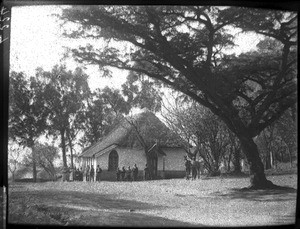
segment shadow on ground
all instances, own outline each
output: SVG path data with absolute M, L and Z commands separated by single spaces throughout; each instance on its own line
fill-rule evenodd
M 68 206 L 76 206 L 84 208 L 110 209 L 128 210 L 132 209 L 136 210 L 140 210 L 155 209 L 161 208 L 164 206 L 154 205 L 137 201 L 129 200 L 117 199 L 117 197 L 113 195 L 103 194 L 87 193 L 75 191 L 66 191 L 50 190 L 48 191 L 26 191 L 27 197 L 31 198 L 34 202 L 38 203 L 42 203 L 46 205 L 54 205 L 56 204 Z M 13 199 L 22 198 L 24 197 L 17 192 L 15 192 L 9 197 Z
M 44 207 L 40 206 L 37 210 L 45 212 L 45 214 L 49 215 L 53 218 L 59 222 L 64 225 L 85 226 L 123 226 L 130 227 L 134 226 L 143 227 L 159 227 L 163 226 L 174 227 L 188 227 L 203 226 L 201 225 L 196 225 L 176 220 L 170 220 L 165 218 L 139 213 L 128 211 L 119 212 L 115 212 L 105 211 L 104 209 L 100 209 L 96 211 L 87 211 L 77 210 L 69 208 L 49 207 Z
M 267 201 L 271 202 L 282 201 L 287 201 L 292 200 L 296 201 L 296 194 L 297 190 L 293 188 L 287 187 L 282 187 L 281 189 L 277 189 L 257 190 L 253 190 L 245 188 L 241 189 L 233 189 L 227 190 L 229 191 L 225 193 L 217 192 L 211 193 L 214 195 L 218 197 L 226 197 L 232 199 L 245 199 L 255 201 Z
M 27 208 L 31 210 L 31 220 L 28 219 L 24 222 L 18 217 L 11 217 L 11 219 L 15 219 L 10 223 L 24 223 L 40 224 L 41 220 L 35 221 L 35 214 L 42 218 L 41 214 L 43 214 L 45 218 L 50 218 L 49 223 L 52 224 L 52 222 L 59 225 L 79 225 L 108 226 L 139 226 L 156 227 L 165 226 L 180 227 L 203 226 L 201 225 L 196 225 L 176 220 L 171 220 L 161 217 L 153 216 L 147 213 L 148 210 L 157 210 L 165 208 L 165 206 L 155 205 L 137 201 L 120 199 L 113 195 L 103 194 L 87 193 L 75 191 L 66 191 L 48 190 L 36 191 L 26 191 L 26 198 L 30 200 L 30 204 L 27 200 Z M 15 188 L 10 197 L 11 202 L 22 202 L 25 197 L 21 187 L 18 192 Z M 142 210 L 144 212 L 138 212 Z

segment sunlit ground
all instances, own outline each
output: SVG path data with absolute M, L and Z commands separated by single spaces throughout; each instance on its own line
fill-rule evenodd
M 10 185 L 9 214 L 9 222 L 18 223 L 76 225 L 151 226 L 245 226 L 262 225 L 293 224 L 295 219 L 296 199 L 296 190 L 243 191 L 238 190 L 249 185 L 249 178 L 207 178 L 194 181 L 189 181 L 182 179 L 130 182 L 110 182 L 104 181 L 99 183 L 77 182 L 17 183 Z M 297 188 L 297 174 L 269 176 L 270 180 L 279 185 Z

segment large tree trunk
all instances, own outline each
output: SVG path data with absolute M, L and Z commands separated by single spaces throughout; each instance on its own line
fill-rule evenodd
M 271 181 L 267 180 L 264 171 L 264 166 L 259 155 L 258 149 L 257 146 L 251 137 L 242 136 L 238 136 L 239 139 L 241 144 L 242 149 L 244 153 L 247 158 L 250 170 L 250 184 L 251 182 L 250 188 L 255 189 L 263 189 L 274 188 L 275 186 Z
M 240 158 L 241 160 L 240 150 L 239 148 L 235 148 L 233 154 L 234 154 L 234 158 L 233 162 L 234 166 L 234 173 L 241 173 L 241 169 Z
M 73 152 L 72 141 L 70 136 L 70 132 L 67 128 L 67 132 L 66 132 L 69 144 L 70 152 L 71 167 L 72 170 L 73 168 Z
M 231 151 L 228 157 L 227 166 L 227 172 L 230 172 L 231 168 L 230 164 L 231 162 L 231 157 L 232 153 Z M 224 159 L 224 161 L 225 161 L 225 160 Z
M 32 151 L 32 157 L 33 173 L 33 182 L 37 182 L 37 177 L 36 162 L 36 154 L 34 145 L 31 147 Z
M 62 133 L 60 133 L 61 135 L 61 145 L 62 151 L 63 165 L 64 169 L 67 169 L 67 165 L 66 152 L 65 136 L 65 131 L 63 128 L 60 132 Z
M 71 164 L 71 168 L 72 170 L 74 166 L 73 163 L 73 149 L 71 145 L 70 148 L 70 156 Z M 71 142 L 68 143 L 71 144 Z

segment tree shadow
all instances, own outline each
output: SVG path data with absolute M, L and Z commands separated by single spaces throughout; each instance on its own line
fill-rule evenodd
M 42 213 L 63 225 L 86 226 L 133 226 L 158 227 L 162 226 L 173 227 L 195 227 L 204 226 L 197 224 L 197 225 L 177 220 L 173 220 L 158 216 L 147 214 L 147 210 L 168 208 L 166 206 L 151 204 L 139 201 L 122 199 L 116 198 L 116 195 L 106 194 L 89 193 L 74 191 L 44 190 L 31 190 L 26 192 L 25 196 L 32 198 L 32 202 L 29 207 L 37 212 Z M 23 198 L 18 191 L 11 194 L 11 199 L 18 199 Z M 24 222 L 27 223 L 37 224 L 33 215 L 31 219 Z M 21 219 L 16 223 L 24 223 Z
M 31 190 L 26 192 L 27 197 L 31 197 L 36 203 L 41 203 L 49 205 L 57 205 L 55 204 L 64 205 L 75 206 L 85 208 L 109 209 L 126 210 L 134 209 L 137 210 L 146 210 L 164 208 L 164 206 L 151 204 L 138 201 L 121 199 L 115 195 L 109 194 L 104 194 L 90 193 L 75 191 L 44 190 Z M 18 198 L 23 198 L 16 192 L 11 195 L 11 199 Z
M 83 226 L 111 226 L 134 227 L 159 227 L 163 226 L 172 227 L 198 227 L 204 225 L 197 224 L 193 224 L 176 220 L 168 219 L 163 217 L 150 215 L 133 211 L 123 211 L 119 212 L 107 211 L 100 211 L 102 210 L 94 211 L 71 209 L 64 207 L 54 207 L 40 206 L 37 210 L 42 211 L 62 224 L 64 225 Z
M 292 200 L 296 201 L 296 195 L 292 195 L 297 192 L 297 190 L 293 188 L 284 186 L 278 186 L 278 188 L 274 189 L 265 189 L 257 190 L 249 188 L 244 188 L 238 189 L 234 188 L 229 190 L 225 193 L 217 192 L 211 193 L 214 195 L 221 197 L 233 199 L 245 199 L 255 201 L 265 201 L 270 202 L 283 201 L 287 201 Z

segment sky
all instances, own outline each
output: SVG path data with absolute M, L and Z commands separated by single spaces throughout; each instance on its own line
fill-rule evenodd
M 62 10 L 57 6 L 45 5 L 43 6 L 18 6 L 12 8 L 11 31 L 11 56 L 10 58 L 11 70 L 24 72 L 28 75 L 34 75 L 36 67 L 41 67 L 45 70 L 51 70 L 53 66 L 59 63 L 65 63 L 70 70 L 75 69 L 79 64 L 70 59 L 62 62 L 62 58 L 65 51 L 65 47 L 75 47 L 79 44 L 83 45 L 87 43 L 92 43 L 96 41 L 88 40 L 74 40 L 67 38 L 61 36 L 62 31 L 56 18 L 50 15 L 58 13 Z M 85 72 L 90 76 L 89 83 L 92 90 L 108 86 L 118 88 L 126 79 L 127 73 L 126 71 L 116 70 L 113 71 L 113 78 L 105 78 L 99 77 L 100 73 L 97 66 L 83 66 L 86 67 Z M 248 51 L 255 48 L 256 44 L 259 42 L 259 38 L 253 34 L 239 34 L 236 38 L 236 43 L 238 46 L 233 49 L 227 51 L 228 54 L 234 52 L 238 54 L 244 51 Z
M 22 71 L 28 75 L 35 75 L 35 70 L 37 67 L 41 67 L 45 70 L 51 70 L 53 66 L 59 63 L 67 64 L 66 65 L 71 71 L 80 65 L 71 59 L 62 62 L 63 55 L 65 51 L 65 47 L 75 47 L 79 45 L 82 45 L 94 42 L 90 40 L 74 40 L 61 36 L 62 31 L 56 18 L 51 15 L 60 11 L 61 9 L 56 6 L 24 6 L 22 7 L 13 7 L 12 10 L 11 29 L 10 60 L 10 70 L 18 71 Z M 115 78 L 103 78 L 99 77 L 100 73 L 97 66 L 82 66 L 88 68 L 84 71 L 90 76 L 89 83 L 92 90 L 98 87 L 106 87 L 104 86 L 119 87 L 126 79 L 126 73 L 119 70 L 114 70 Z

